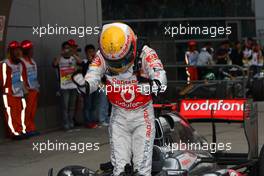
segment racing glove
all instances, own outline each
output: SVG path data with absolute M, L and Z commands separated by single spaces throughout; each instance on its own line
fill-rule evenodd
M 153 95 L 158 96 L 159 93 L 165 92 L 166 89 L 163 88 L 166 88 L 162 86 L 160 81 L 156 79 L 152 80 L 142 77 L 139 77 L 138 79 L 139 85 L 147 84 L 149 85 L 149 89 L 145 90 L 144 88 L 144 91 L 141 93 L 146 94 L 155 94 Z
M 151 93 L 155 95 L 155 96 L 159 96 L 157 95 L 163 92 L 165 92 L 164 88 L 162 87 L 164 86 L 162 86 L 160 81 L 156 79 L 152 80 L 150 82 Z
M 89 94 L 90 88 L 89 83 L 86 81 L 85 80 L 81 72 L 77 71 L 78 72 L 73 73 L 72 78 L 73 83 L 77 85 L 77 91 L 82 94 L 85 95 L 85 94 Z

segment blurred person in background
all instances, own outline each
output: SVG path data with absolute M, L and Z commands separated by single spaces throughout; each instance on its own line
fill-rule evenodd
M 260 72 L 260 71 L 263 66 L 263 57 L 261 47 L 259 44 L 256 43 L 252 45 L 252 58 L 249 62 L 250 68 L 251 73 L 254 75 Z
M 107 96 L 105 92 L 106 90 L 105 88 L 106 84 L 106 80 L 105 75 L 101 80 L 100 87 L 103 89 L 99 89 L 97 90 L 98 92 L 98 100 L 99 102 L 97 107 L 98 111 L 99 121 L 99 126 L 108 126 L 109 124 L 109 114 L 108 116 L 109 112 L 108 113 L 109 109 L 109 102 Z
M 8 58 L 2 61 L 0 66 L 1 72 L 0 78 L 1 94 L 3 99 L 5 118 L 6 125 L 8 128 L 8 135 L 16 140 L 24 139 L 27 137 L 26 134 L 25 113 L 26 107 L 26 101 L 24 97 L 24 85 L 22 75 L 23 71 L 23 67 L 20 59 L 22 55 L 20 43 L 16 41 L 11 41 L 8 46 Z
M 32 136 L 39 134 L 36 130 L 35 123 L 34 121 L 37 108 L 39 93 L 39 87 L 40 87 L 37 76 L 37 65 L 33 58 L 33 44 L 30 40 L 25 40 L 21 42 L 21 45 L 23 56 L 21 59 L 23 68 L 25 70 L 23 73 L 23 78 L 27 92 L 26 95 L 26 105 L 27 103 L 25 121 L 26 125 L 26 129 L 27 135 Z
M 237 41 L 236 43 L 235 41 L 234 47 L 231 52 L 230 57 L 231 60 L 233 65 L 243 66 L 243 54 L 241 44 L 241 42 Z
M 81 64 L 82 60 L 75 54 L 74 54 L 71 46 L 68 41 L 66 41 L 62 43 L 61 50 L 61 55 L 54 59 L 53 62 L 53 67 L 57 68 L 59 77 L 60 88 L 61 110 L 62 110 L 63 124 L 64 129 L 67 130 L 74 128 L 74 119 L 73 121 L 76 106 L 75 106 L 77 94 L 77 88 L 76 86 L 73 82 L 71 78 L 72 74 L 77 70 L 77 64 Z
M 101 108 L 102 107 L 98 106 L 98 91 L 96 91 L 89 95 L 84 95 L 84 102 L 83 111 L 85 126 L 87 128 L 97 128 L 97 118 L 96 110 Z M 82 66 L 82 73 L 84 77 L 89 69 L 89 65 L 91 64 L 96 53 L 95 47 L 91 44 L 89 44 L 85 46 L 85 51 L 86 57 L 87 58 L 83 59 Z
M 83 100 L 82 95 L 78 94 L 77 95 L 75 106 L 76 106 L 75 109 L 73 120 L 74 122 L 74 126 L 81 126 L 81 122 L 80 124 L 77 119 L 78 119 L 79 116 L 82 116 L 83 102 Z M 71 47 L 73 55 L 75 55 L 79 57 L 79 52 L 81 52 L 81 48 L 78 47 L 78 45 L 74 39 L 69 39 L 68 42 Z M 82 69 L 82 68 L 81 64 L 77 64 L 77 69 Z
M 252 48 L 254 41 L 253 39 L 249 38 L 245 41 L 245 49 L 243 51 L 243 60 L 244 66 L 249 66 L 250 63 L 249 63 L 252 58 L 252 52 L 253 54 Z
M 74 39 L 69 39 L 68 42 L 69 44 L 72 48 L 72 53 L 76 55 L 80 55 L 78 53 L 80 50 L 80 48 L 78 48 L 78 45 Z
M 230 55 L 231 50 L 229 46 L 230 46 L 229 41 L 224 41 L 222 42 L 221 42 L 220 46 L 216 51 L 215 56 L 214 54 L 214 59 L 216 63 L 216 64 L 223 65 L 231 65 L 232 63 L 232 62 L 229 55 Z M 225 74 L 222 73 L 227 73 L 229 72 L 229 68 L 224 66 L 218 66 L 220 67 L 216 67 L 215 70 L 217 78 L 218 79 L 223 79 L 225 78 Z
M 199 79 L 203 79 L 203 78 L 207 73 L 208 69 L 207 66 L 214 65 L 213 56 L 212 56 L 213 54 L 213 50 L 211 46 L 211 43 L 207 42 L 203 45 L 203 48 L 201 49 L 199 54 L 197 60 L 198 71 Z
M 220 46 L 217 50 L 215 54 L 215 58 L 216 64 L 223 64 L 221 65 L 231 64 L 229 55 L 231 51 L 230 47 L 229 46 L 229 41 L 223 41 L 220 45 Z
M 85 57 L 82 61 L 82 71 L 83 75 L 85 75 L 89 67 L 89 64 L 91 64 L 93 59 L 95 55 L 96 50 L 95 49 L 94 45 L 90 44 L 89 44 L 85 46 L 85 51 L 84 49 L 86 57 L 86 59 Z
M 186 73 L 188 77 L 187 79 L 188 83 L 193 80 L 197 80 L 198 78 L 197 68 L 196 68 L 199 52 L 197 50 L 197 42 L 193 40 L 192 40 L 188 42 L 188 49 L 185 53 L 185 59 L 186 65 L 189 65 L 189 67 L 186 67 Z

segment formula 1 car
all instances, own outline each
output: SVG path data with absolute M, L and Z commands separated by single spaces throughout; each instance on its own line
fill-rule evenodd
M 152 175 L 159 176 L 244 176 L 264 176 L 264 147 L 258 156 L 258 123 L 256 113 L 256 107 L 251 101 L 243 99 L 229 100 L 214 100 L 210 99 L 204 100 L 189 100 L 185 99 L 178 104 L 154 104 L 155 112 L 156 137 L 154 144 L 153 152 Z M 200 136 L 190 124 L 195 122 L 207 122 L 212 124 L 212 142 L 217 144 L 216 127 L 215 123 L 239 123 L 243 124 L 243 128 L 248 142 L 248 153 L 228 153 L 224 151 L 219 151 L 211 152 L 210 145 L 204 137 Z M 68 166 L 62 169 L 58 172 L 57 176 L 111 176 L 113 167 L 110 162 L 99 165 L 101 169 L 94 171 L 82 166 Z M 125 166 L 125 170 L 121 175 L 126 176 L 139 175 L 133 171 L 133 163 Z M 49 176 L 53 176 L 53 169 L 50 169 Z

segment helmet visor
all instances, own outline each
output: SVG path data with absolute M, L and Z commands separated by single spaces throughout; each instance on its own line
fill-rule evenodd
M 134 59 L 134 47 L 132 44 L 129 51 L 123 58 L 116 60 L 112 60 L 105 58 L 106 64 L 111 68 L 120 69 L 125 67 L 131 63 Z

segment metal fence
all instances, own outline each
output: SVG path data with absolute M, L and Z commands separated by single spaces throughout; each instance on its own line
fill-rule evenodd
M 186 69 L 193 66 L 178 64 L 180 65 L 166 65 L 164 66 L 167 73 L 168 83 L 168 88 L 162 99 L 170 101 L 174 101 L 183 98 L 243 98 L 247 98 L 247 89 L 249 78 L 249 68 L 243 67 L 236 65 L 222 65 L 200 66 L 196 66 L 197 72 L 199 79 L 193 80 L 188 81 L 188 75 Z M 205 71 L 214 75 L 214 79 L 208 79 L 201 76 L 201 71 Z

